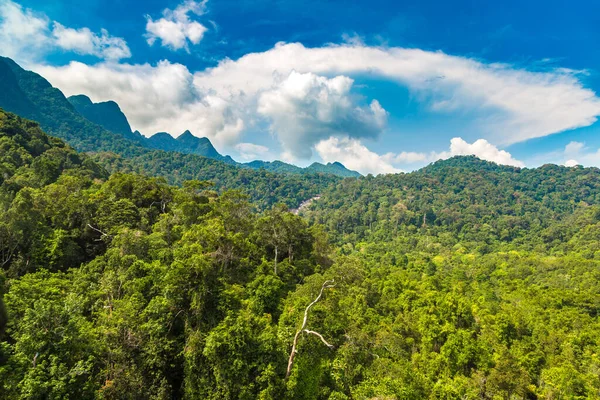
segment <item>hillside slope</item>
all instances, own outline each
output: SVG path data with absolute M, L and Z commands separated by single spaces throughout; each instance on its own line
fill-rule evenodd
M 380 240 L 392 240 L 395 235 L 407 231 L 425 231 L 430 233 L 451 232 L 454 241 L 481 243 L 480 238 L 485 237 L 490 244 L 495 243 L 522 242 L 532 246 L 542 240 L 544 231 L 548 226 L 569 215 L 577 208 L 600 204 L 600 170 L 596 168 L 568 167 L 548 165 L 533 169 L 509 167 L 481 160 L 473 156 L 463 156 L 436 162 L 420 170 L 405 174 L 384 175 L 343 181 L 323 192 L 320 200 L 312 207 L 311 218 L 325 224 L 338 234 L 340 239 L 354 241 L 376 237 Z
M 17 191 L 24 187 L 36 187 L 42 185 L 47 185 L 57 180 L 63 174 L 86 176 L 90 178 L 105 178 L 109 175 L 103 168 L 93 162 L 86 156 L 78 153 L 61 140 L 47 135 L 42 131 L 37 123 L 6 112 L 0 109 L 0 186 L 12 192 Z
M 6 93 L 0 96 L 0 108 L 38 122 L 45 131 L 68 142 L 71 146 L 80 151 L 90 151 L 109 150 L 124 154 L 140 154 L 141 146 L 131 141 L 124 139 L 121 135 L 111 132 L 88 120 L 76 111 L 59 89 L 52 87 L 49 82 L 37 74 L 23 69 L 9 58 L 0 57 L 0 93 Z
M 532 170 L 498 166 L 470 157 L 453 158 L 410 174 L 337 180 L 312 207 L 312 219 L 321 218 L 327 229 L 290 213 L 278 206 L 256 215 L 250 202 L 236 192 L 217 194 L 196 180 L 175 188 L 156 178 L 118 173 L 108 176 L 61 141 L 44 135 L 34 123 L 0 112 L 0 144 L 5 179 L 0 186 L 0 376 L 1 398 L 112 399 L 212 399 L 497 399 L 593 399 L 600 390 L 599 363 L 600 337 L 600 189 L 597 169 L 546 166 Z M 249 175 L 241 178 L 254 179 L 256 170 L 236 169 Z M 332 246 L 327 235 L 333 235 L 340 245 Z
M 80 114 L 90 121 L 105 128 L 107 130 L 121 135 L 128 139 L 135 140 L 141 139 L 141 135 L 134 135 L 127 119 L 116 102 L 110 101 L 98 103 L 93 103 L 86 95 L 71 96 L 67 99 Z

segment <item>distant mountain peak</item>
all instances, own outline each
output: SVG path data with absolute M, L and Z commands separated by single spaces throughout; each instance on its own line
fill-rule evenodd
M 361 177 L 360 173 L 348 169 L 338 162 L 330 163 L 326 165 L 318 162 L 314 162 L 310 166 L 303 168 L 277 160 L 271 162 L 256 160 L 243 165 L 256 169 L 265 169 L 273 172 L 303 174 L 316 173 L 329 174 L 344 177 Z
M 154 134 L 148 139 L 152 139 L 152 138 L 156 139 L 160 138 L 163 139 L 174 139 L 169 133 L 165 132 L 158 132 Z
M 80 95 L 74 95 L 69 97 L 68 99 L 71 103 L 76 102 L 77 102 L 84 105 L 92 105 L 93 103 L 89 97 L 83 94 L 78 94 Z
M 182 153 L 193 154 L 215 159 L 223 161 L 230 164 L 238 164 L 228 156 L 221 155 L 214 147 L 208 138 L 204 137 L 196 137 L 188 130 L 187 130 L 176 138 L 166 132 L 158 132 L 147 139 L 146 144 L 148 147 L 168 151 L 174 151 Z
M 306 168 L 313 172 L 328 173 L 333 174 L 344 177 L 360 177 L 361 175 L 359 172 L 347 169 L 342 163 L 335 161 L 334 163 L 330 162 L 326 164 L 315 162 Z
M 177 137 L 178 140 L 183 140 L 183 139 L 187 140 L 195 138 L 195 136 L 188 130 L 187 130 L 182 133 L 182 134 Z
M 129 139 L 138 140 L 139 138 L 134 135 L 127 119 L 117 103 L 113 101 L 109 101 L 97 103 L 93 103 L 88 96 L 81 94 L 72 96 L 67 99 L 77 112 L 84 116 L 87 119 L 101 126 L 110 131 L 121 135 Z
M 194 135 L 188 130 L 177 137 L 176 140 L 183 143 L 186 143 L 187 145 L 196 146 L 198 145 L 207 146 L 214 149 L 214 147 L 211 142 L 207 137 L 198 137 Z
M 496 167 L 500 167 L 512 170 L 520 168 L 517 167 L 501 164 L 495 162 L 482 159 L 474 155 L 459 155 L 444 159 L 440 159 L 429 165 L 434 166 L 439 166 L 466 167 L 474 167 L 472 166 L 485 167 L 489 166 Z

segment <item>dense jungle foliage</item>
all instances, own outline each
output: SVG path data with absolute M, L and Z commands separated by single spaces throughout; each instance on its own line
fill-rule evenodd
M 600 189 L 597 169 L 546 166 L 536 169 L 515 169 L 464 157 L 438 162 L 416 173 L 325 181 L 321 195 L 301 217 L 288 212 L 284 204 L 299 194 L 292 190 L 277 192 L 257 206 L 254 199 L 238 191 L 216 191 L 210 182 L 181 176 L 181 187 L 170 186 L 164 179 L 108 170 L 60 141 L 43 133 L 37 124 L 0 111 L 0 291 L 0 399 L 594 399 L 600 397 L 600 268 Z M 232 181 L 220 170 L 213 173 L 222 188 L 258 185 L 263 181 Z M 287 378 L 288 359 L 297 335 L 297 350 Z M 315 299 L 300 333 L 307 308 Z
M 291 208 L 297 207 L 301 202 L 318 194 L 331 184 L 340 180 L 339 177 L 329 174 L 309 174 L 303 175 L 274 173 L 264 169 L 257 170 L 237 167 L 207 158 L 173 152 L 160 152 L 159 156 L 154 152 L 150 152 L 134 158 L 126 158 L 110 153 L 101 153 L 92 155 L 92 159 L 96 161 L 110 172 L 122 172 L 142 174 L 154 177 L 162 177 L 170 183 L 182 185 L 188 180 L 202 180 L 211 181 L 218 192 L 228 189 L 238 189 L 249 195 L 253 205 L 262 210 L 267 209 L 280 202 Z M 196 158 L 188 161 L 188 157 Z

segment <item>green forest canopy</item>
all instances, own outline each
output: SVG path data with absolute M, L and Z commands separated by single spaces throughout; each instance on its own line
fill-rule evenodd
M 159 178 L 121 172 L 115 167 L 111 174 L 93 160 L 42 132 L 37 124 L 0 111 L 0 282 L 4 301 L 0 308 L 0 399 L 591 399 L 600 397 L 600 330 L 598 312 L 600 308 L 600 190 L 597 169 L 545 166 L 534 170 L 503 167 L 467 156 L 439 162 L 414 173 L 319 182 L 321 196 L 302 217 L 289 213 L 285 205 L 301 196 L 312 197 L 316 191 L 272 190 L 268 197 L 226 189 L 269 184 L 270 174 L 258 178 L 216 173 L 219 191 L 211 183 L 182 176 L 178 188 Z M 292 343 L 308 307 L 329 279 L 334 282 L 308 312 L 306 329 L 321 335 L 331 349 L 315 334 L 301 332 L 289 379 L 286 374 Z

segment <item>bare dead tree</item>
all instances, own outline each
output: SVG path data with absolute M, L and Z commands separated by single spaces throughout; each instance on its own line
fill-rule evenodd
M 101 241 L 105 238 L 112 238 L 112 235 L 110 235 L 104 232 L 88 223 L 87 226 L 91 229 L 101 234 L 101 235 L 100 239 L 96 239 L 96 241 Z
M 328 343 L 320 333 L 306 329 L 307 322 L 309 310 L 321 299 L 323 293 L 326 288 L 330 288 L 335 287 L 334 280 L 326 280 L 323 284 L 320 291 L 319 295 L 306 307 L 304 314 L 303 322 L 300 328 L 296 333 L 294 339 L 292 349 L 289 357 L 287 370 L 285 379 L 288 379 L 291 373 L 295 356 L 297 352 L 296 348 L 301 333 L 311 334 L 316 336 L 330 349 L 334 348 L 334 346 Z
M 167 190 L 161 190 L 161 200 L 159 201 L 154 201 L 150 204 L 150 208 L 151 207 L 156 204 L 160 205 L 160 209 L 163 214 L 166 212 L 166 208 L 168 204 L 172 201 L 172 194 Z

